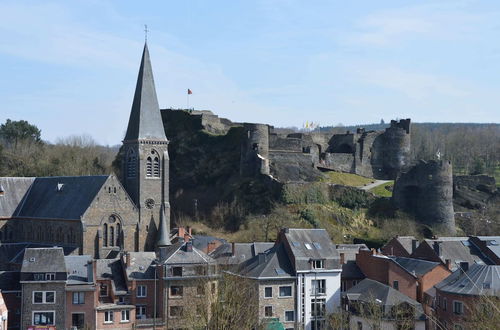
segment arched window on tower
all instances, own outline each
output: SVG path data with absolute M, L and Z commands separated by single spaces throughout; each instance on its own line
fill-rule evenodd
M 133 149 L 129 149 L 127 155 L 127 176 L 128 178 L 132 178 L 136 177 L 136 157 L 135 153 Z
M 107 247 L 108 243 L 108 225 L 105 223 L 103 226 L 103 236 L 102 234 L 103 240 L 103 246 L 106 247 Z
M 121 227 L 119 223 L 117 223 L 116 228 L 116 246 L 120 246 L 119 247 L 121 246 L 120 242 L 121 244 Z
M 146 177 L 151 177 L 152 175 L 152 158 L 150 157 L 148 157 L 146 163 Z
M 115 235 L 114 234 L 114 227 L 112 226 L 110 226 L 110 233 L 109 244 L 110 246 L 114 246 Z
M 153 177 L 160 177 L 160 164 L 159 157 L 155 156 L 153 162 Z

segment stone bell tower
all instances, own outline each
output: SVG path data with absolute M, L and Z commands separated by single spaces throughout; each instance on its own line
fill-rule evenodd
M 139 218 L 135 235 L 135 249 L 139 251 L 153 251 L 159 234 L 159 228 L 169 233 L 170 229 L 169 180 L 169 165 L 168 144 L 163 125 L 156 93 L 148 47 L 145 43 L 127 130 L 123 143 L 122 182 L 124 187 L 139 210 Z

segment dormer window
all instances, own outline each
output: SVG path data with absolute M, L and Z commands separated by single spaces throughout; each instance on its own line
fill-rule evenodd
M 311 262 L 313 270 L 314 269 L 324 269 L 324 260 L 320 259 L 316 260 L 312 260 Z

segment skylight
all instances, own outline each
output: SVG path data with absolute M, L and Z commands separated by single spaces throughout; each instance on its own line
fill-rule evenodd
M 277 275 L 285 275 L 285 273 L 283 269 L 279 268 L 275 268 L 275 271 Z
M 304 244 L 306 248 L 306 249 L 311 250 L 312 250 L 312 246 L 308 243 L 304 243 Z
M 320 248 L 321 250 L 321 246 L 320 243 L 316 242 L 313 242 L 314 247 L 319 250 Z
M 298 242 L 292 242 L 293 246 L 296 247 L 300 247 L 300 243 Z

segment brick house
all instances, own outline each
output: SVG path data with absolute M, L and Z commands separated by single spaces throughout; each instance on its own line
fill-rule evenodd
M 410 257 L 411 255 L 419 245 L 419 241 L 413 236 L 396 236 L 386 243 L 381 249 L 382 253 L 389 256 Z
M 496 265 L 485 265 L 462 263 L 461 268 L 457 269 L 453 274 L 435 286 L 436 292 L 435 313 L 440 326 L 447 329 L 462 330 L 468 328 L 466 323 L 471 319 L 471 314 L 478 305 L 485 304 L 480 307 L 491 308 L 484 302 L 480 300 L 482 296 L 487 297 L 493 305 L 499 306 L 500 302 L 500 266 Z

